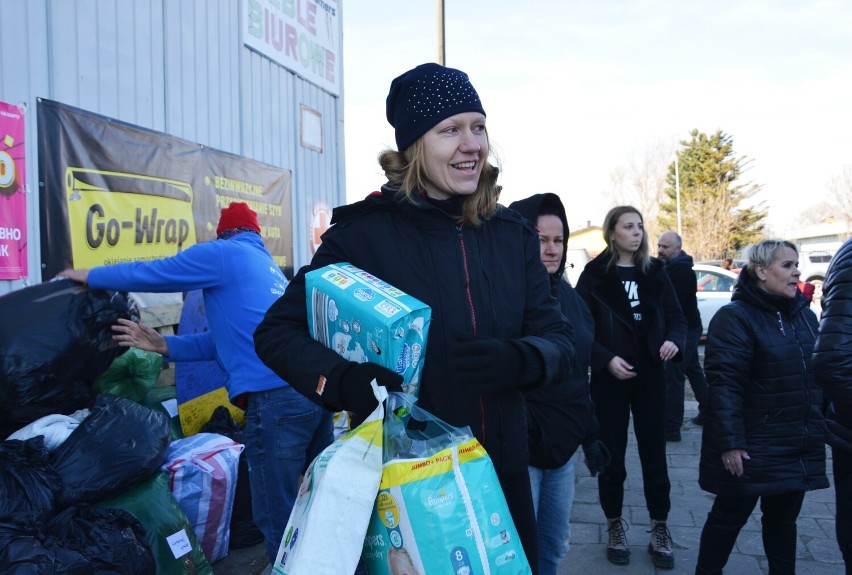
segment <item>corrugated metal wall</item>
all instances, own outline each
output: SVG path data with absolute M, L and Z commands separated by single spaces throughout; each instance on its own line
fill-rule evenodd
M 40 281 L 40 268 L 36 107 L 37 97 L 46 98 L 290 170 L 293 174 L 294 263 L 297 267 L 310 260 L 310 217 L 320 201 L 331 207 L 345 202 L 342 101 L 243 45 L 240 36 L 241 0 L 1 0 L 0 5 L 0 101 L 25 106 L 27 126 L 28 236 L 29 281 L 0 281 L 0 294 Z M 300 146 L 300 107 L 304 105 L 321 113 L 323 152 Z

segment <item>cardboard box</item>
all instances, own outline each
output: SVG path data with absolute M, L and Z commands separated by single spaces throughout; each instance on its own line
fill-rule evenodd
M 377 363 L 403 376 L 403 391 L 417 397 L 431 315 L 429 306 L 374 276 L 348 263 L 330 265 L 306 274 L 306 291 L 309 328 L 312 336 L 350 361 Z

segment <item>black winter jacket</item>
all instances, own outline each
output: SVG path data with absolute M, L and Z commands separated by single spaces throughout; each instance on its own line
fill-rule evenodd
M 592 382 L 614 380 L 607 367 L 613 357 L 619 356 L 635 367 L 648 360 L 656 367 L 660 367 L 659 351 L 664 341 L 672 341 L 680 350 L 673 361 L 680 361 L 686 338 L 686 322 L 673 287 L 660 259 L 652 258 L 647 274 L 636 268 L 636 275 L 643 316 L 642 323 L 642 334 L 638 332 L 624 287 L 618 277 L 615 266 L 606 266 L 610 259 L 610 250 L 606 250 L 586 265 L 578 281 L 577 291 L 587 303 L 593 315 L 595 328 L 595 343 L 591 358 Z
M 735 285 L 732 302 L 722 307 L 714 316 L 709 325 L 704 367 L 709 386 L 707 418 L 703 430 L 699 483 L 702 489 L 711 493 L 740 497 L 770 495 L 829 487 L 825 472 L 825 426 L 822 411 L 822 392 L 815 383 L 811 367 L 811 355 L 817 332 L 817 321 L 804 296 L 798 292 L 793 300 L 762 291 L 744 267 Z M 751 458 L 744 462 L 743 477 L 733 476 L 722 467 L 721 452 L 735 449 L 744 449 Z
M 690 330 L 703 327 L 697 304 L 697 279 L 693 267 L 694 259 L 682 250 L 678 255 L 665 263 L 665 269 L 676 292 L 681 309 L 687 321 L 687 329 Z
M 594 326 L 590 310 L 583 300 L 563 277 L 568 253 L 563 251 L 563 258 L 559 269 L 549 276 L 551 291 L 558 299 L 564 316 L 569 319 L 573 328 L 573 340 L 576 356 L 570 375 L 565 380 L 524 393 L 526 399 L 529 431 L 530 465 L 542 469 L 556 469 L 568 462 L 579 446 L 596 440 L 599 426 L 589 392 L 589 364 L 593 342 Z M 548 202 L 549 211 L 558 211 L 564 227 L 564 240 L 568 239 L 569 231 L 567 219 L 562 202 L 554 193 L 538 194 L 509 205 L 535 225 L 541 212 L 542 202 Z
M 556 380 L 568 372 L 574 355 L 570 325 L 563 321 L 558 302 L 550 294 L 548 278 L 540 258 L 538 234 L 533 227 L 515 212 L 499 206 L 497 214 L 477 228 L 459 226 L 446 210 L 455 211 L 452 202 L 437 202 L 421 199 L 416 205 L 395 197 L 396 190 L 387 186 L 362 201 L 334 209 L 332 223 L 310 264 L 302 268 L 256 330 L 255 339 L 257 354 L 267 365 L 308 398 L 331 410 L 340 410 L 333 393 L 316 394 L 317 380 L 347 360 L 310 337 L 306 317 L 305 273 L 333 263 L 350 262 L 429 305 L 432 313 L 417 405 L 454 426 L 469 426 L 491 457 L 498 474 L 509 476 L 527 472 L 528 458 L 526 420 L 521 392 L 514 388 L 485 395 L 469 390 L 448 371 L 448 347 L 456 333 L 511 339 L 522 344 L 528 362 L 537 362 L 542 383 Z
M 826 415 L 827 425 L 827 441 L 834 447 L 852 453 L 852 240 L 847 240 L 831 261 L 824 283 L 821 304 L 820 328 L 813 355 L 813 369 L 816 380 L 830 401 Z

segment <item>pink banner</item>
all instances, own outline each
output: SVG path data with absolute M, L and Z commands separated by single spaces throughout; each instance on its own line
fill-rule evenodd
M 27 232 L 25 178 L 25 129 L 23 112 L 19 107 L 0 101 L 0 280 L 16 280 L 27 276 Z

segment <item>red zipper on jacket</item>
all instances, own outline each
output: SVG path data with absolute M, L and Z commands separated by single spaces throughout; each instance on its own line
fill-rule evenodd
M 467 255 L 462 230 L 462 226 L 458 225 L 456 228 L 459 241 L 465 278 L 465 290 L 468 301 L 470 311 L 473 330 L 473 334 L 477 335 L 477 321 L 471 292 L 470 275 L 468 266 Z M 485 409 L 482 394 L 479 394 L 479 398 L 481 422 L 481 427 L 482 443 L 485 444 L 486 437 L 485 428 Z

